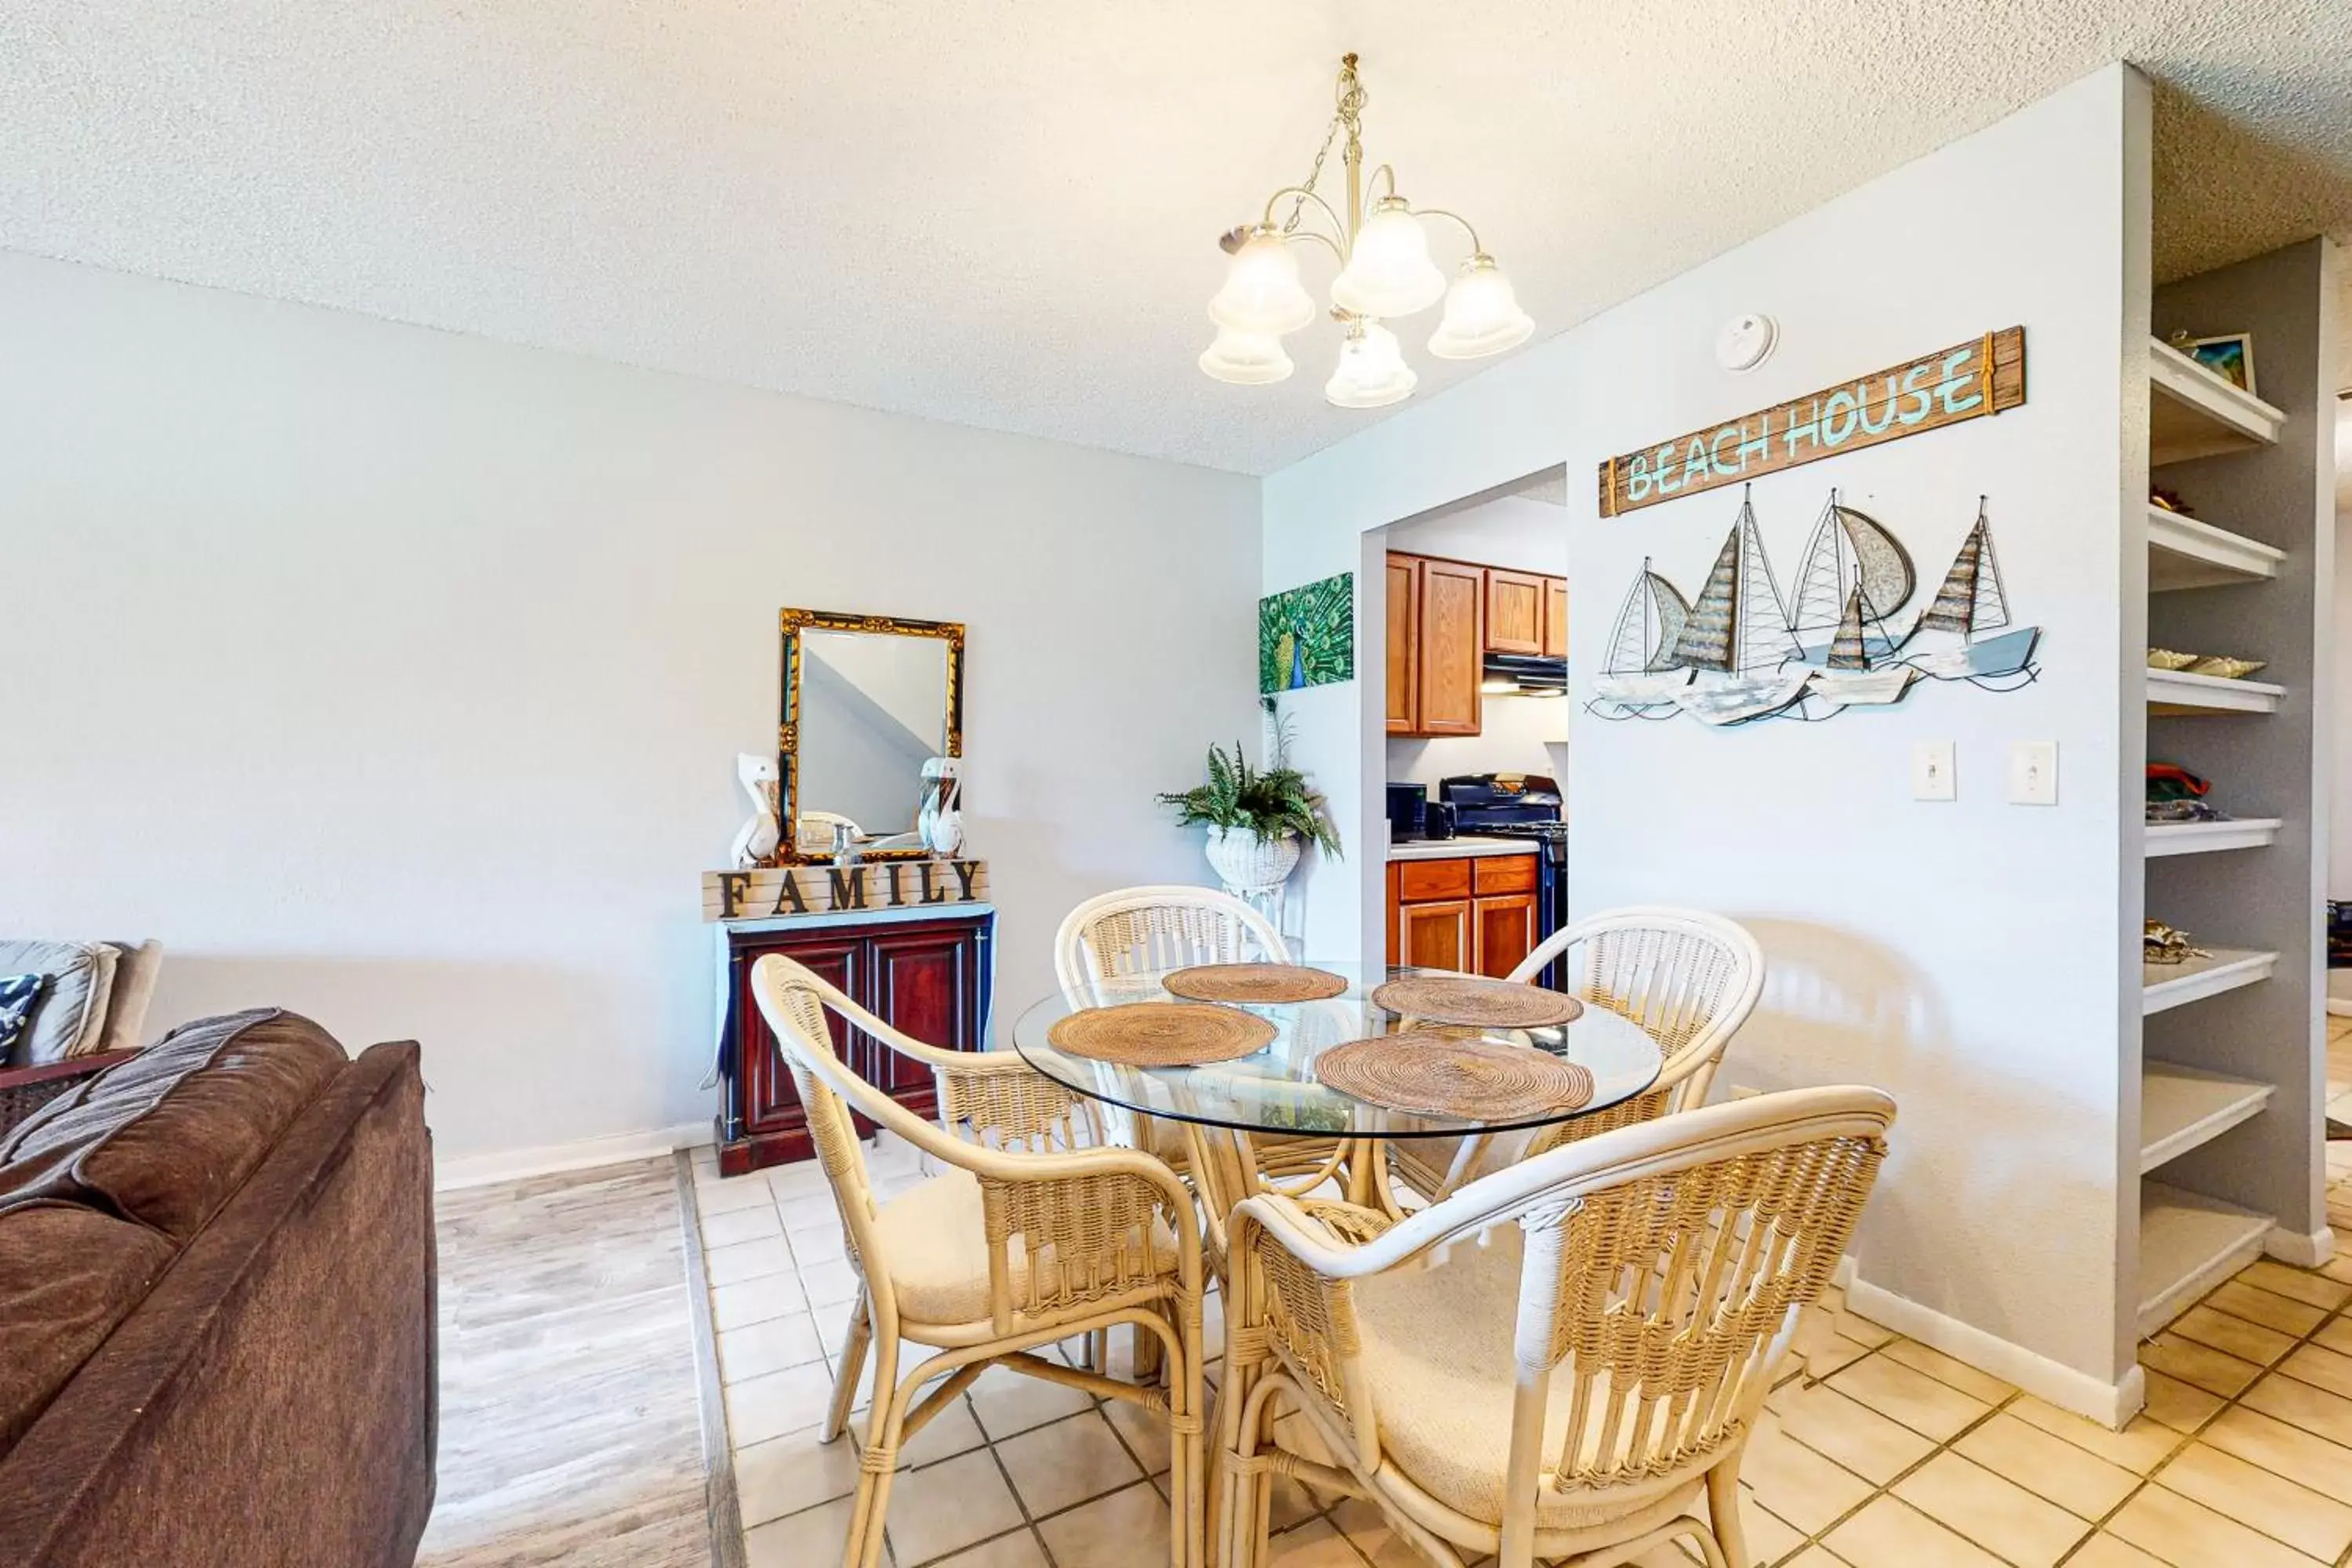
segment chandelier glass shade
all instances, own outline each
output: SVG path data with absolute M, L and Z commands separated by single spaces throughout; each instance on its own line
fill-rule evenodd
M 1385 163 L 1365 174 L 1360 117 L 1367 100 L 1351 53 L 1341 59 L 1335 113 L 1306 182 L 1275 192 L 1257 223 L 1230 230 L 1220 242 L 1233 260 L 1207 313 L 1219 331 L 1198 362 L 1205 374 L 1234 384 L 1265 384 L 1288 378 L 1294 366 L 1279 340 L 1313 321 L 1318 306 L 1301 281 L 1297 247 L 1308 243 L 1324 246 L 1339 264 L 1329 290 L 1330 315 L 1342 328 L 1339 362 L 1325 388 L 1327 399 L 1340 407 L 1365 408 L 1392 404 L 1410 395 L 1417 382 L 1393 331 L 1382 324 L 1419 313 L 1444 299 L 1444 312 L 1427 347 L 1437 357 L 1461 361 L 1503 353 L 1529 340 L 1535 323 L 1518 306 L 1512 286 L 1466 220 L 1444 209 L 1413 207 L 1397 190 L 1394 170 Z M 1468 241 L 1470 253 L 1450 285 L 1431 252 L 1430 219 L 1457 226 Z M 1333 144 L 1341 144 L 1347 187 L 1339 205 L 1317 189 Z
M 1417 384 L 1417 375 L 1404 361 L 1397 336 L 1376 321 L 1360 320 L 1349 324 L 1338 365 L 1324 392 L 1328 402 L 1344 408 L 1370 408 L 1393 404 L 1410 395 Z
M 1256 332 L 1222 326 L 1210 347 L 1200 355 L 1200 367 L 1213 378 L 1231 384 L 1249 385 L 1272 384 L 1288 378 L 1296 367 L 1284 350 L 1279 336 L 1270 332 Z
M 1446 294 L 1445 309 L 1439 327 L 1429 342 L 1430 352 L 1437 357 L 1455 360 L 1473 359 L 1508 350 L 1527 341 L 1535 328 L 1532 321 L 1517 305 L 1513 287 L 1490 258 L 1481 253 L 1467 259 Z

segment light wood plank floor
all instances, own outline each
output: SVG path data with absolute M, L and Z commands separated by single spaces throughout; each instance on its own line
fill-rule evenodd
M 442 1194 L 438 1200 L 442 1401 L 436 1505 L 418 1560 L 421 1568 L 509 1568 L 561 1563 L 570 1568 L 704 1568 L 710 1563 L 694 1342 L 675 1166 L 668 1159 Z

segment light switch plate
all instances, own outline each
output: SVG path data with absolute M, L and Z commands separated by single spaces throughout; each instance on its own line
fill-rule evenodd
M 1955 747 L 1951 741 L 1915 742 L 1912 751 L 1912 787 L 1914 799 L 1921 801 L 1955 801 L 1957 796 L 1954 765 Z
M 2014 804 L 2050 805 L 2057 805 L 2057 742 L 2051 741 L 2013 742 L 2010 761 L 2010 800 Z

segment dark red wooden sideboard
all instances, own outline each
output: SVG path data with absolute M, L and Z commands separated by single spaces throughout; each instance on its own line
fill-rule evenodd
M 751 970 L 760 957 L 779 952 L 805 965 L 878 1016 L 920 1042 L 949 1049 L 979 1050 L 985 1047 L 992 977 L 994 910 L 983 905 L 901 920 L 883 915 L 795 918 L 730 922 L 720 928 L 723 1003 L 719 1055 L 721 1100 L 717 1127 L 719 1168 L 726 1176 L 812 1157 L 812 1146 L 796 1088 L 751 994 Z M 835 1044 L 850 1068 L 921 1117 L 935 1116 L 937 1093 L 931 1076 L 832 1015 Z

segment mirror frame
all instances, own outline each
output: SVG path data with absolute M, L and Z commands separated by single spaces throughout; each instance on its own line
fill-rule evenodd
M 963 624 L 785 607 L 781 612 L 781 714 L 778 739 L 779 840 L 777 864 L 831 864 L 833 855 L 803 853 L 798 846 L 798 750 L 803 632 L 813 630 L 935 637 L 944 641 L 946 660 L 945 745 L 941 756 L 961 758 L 965 627 Z M 907 860 L 928 858 L 930 850 L 919 847 L 860 851 L 860 859 Z

